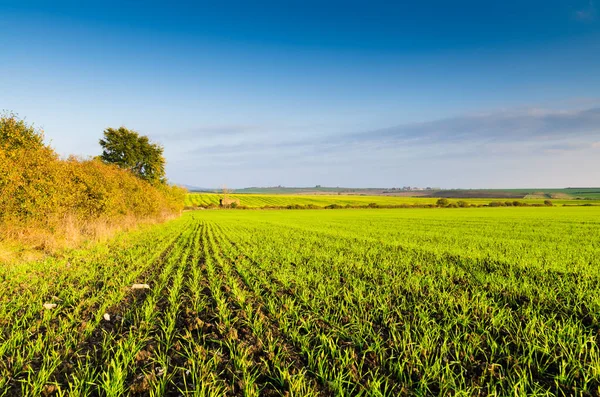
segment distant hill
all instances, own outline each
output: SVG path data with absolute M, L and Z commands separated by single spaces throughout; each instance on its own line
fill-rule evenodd
M 319 186 L 313 187 L 289 187 L 278 186 L 274 187 L 252 187 L 240 189 L 235 189 L 233 193 L 242 194 L 246 193 L 251 194 L 306 194 L 310 195 L 327 194 L 354 195 L 387 195 L 410 196 L 422 196 L 433 190 L 404 190 L 400 188 L 358 188 L 336 187 L 323 187 Z
M 600 199 L 600 188 L 531 188 L 529 189 L 459 189 L 441 190 L 433 192 L 429 197 L 458 198 L 509 198 L 546 199 L 559 199 L 563 200 L 568 199 Z
M 560 188 L 533 188 L 511 189 L 451 189 L 429 188 L 413 188 L 409 190 L 405 188 L 364 188 L 330 187 L 317 186 L 313 187 L 294 187 L 275 186 L 271 187 L 250 187 L 238 189 L 232 189 L 231 193 L 240 194 L 258 194 L 307 195 L 347 195 L 380 196 L 421 197 L 454 198 L 495 198 L 518 199 L 526 198 L 535 199 L 576 199 L 581 200 L 588 199 L 592 200 L 600 199 L 600 187 L 590 187 L 580 188 L 576 187 Z M 180 185 L 192 192 L 221 192 L 220 188 L 208 188 L 189 185 Z
M 515 199 L 526 198 L 569 199 L 600 199 L 600 188 L 578 188 L 574 187 L 564 188 L 535 188 L 513 189 L 450 189 L 428 188 L 418 188 L 409 190 L 401 188 L 357 188 L 335 187 L 289 187 L 277 186 L 275 187 L 252 187 L 233 190 L 237 194 L 261 194 L 316 195 L 323 194 L 383 196 L 428 197 L 451 198 L 498 198 Z
M 189 191 L 192 192 L 214 192 L 218 191 L 218 189 L 212 188 L 206 188 L 195 186 L 183 184 L 178 185 L 182 187 L 183 187 Z

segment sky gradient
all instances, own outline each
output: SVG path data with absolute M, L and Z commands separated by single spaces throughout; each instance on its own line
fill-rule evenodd
M 0 109 L 12 111 L 43 128 L 47 138 L 60 154 L 99 155 L 98 140 L 105 128 L 123 125 L 148 136 L 165 146 L 169 181 L 202 187 L 299 186 L 393 187 L 406 185 L 475 188 L 600 186 L 600 5 L 594 1 L 392 2 L 319 1 L 251 2 L 156 2 L 0 1 Z

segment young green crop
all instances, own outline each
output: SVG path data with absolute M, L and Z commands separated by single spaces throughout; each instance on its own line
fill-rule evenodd
M 375 196 L 349 195 L 308 195 L 260 194 L 230 194 L 230 198 L 238 199 L 241 206 L 252 208 L 285 207 L 292 206 L 305 206 L 325 207 L 330 205 L 364 207 L 374 204 L 380 206 L 416 206 L 435 205 L 439 198 L 432 197 Z M 543 205 L 547 198 L 528 199 L 484 198 L 469 198 L 467 199 L 449 199 L 450 203 L 457 205 L 462 201 L 471 205 L 487 205 L 492 202 L 510 203 L 517 202 L 530 205 Z M 223 194 L 207 193 L 190 193 L 186 195 L 185 202 L 186 207 L 204 207 L 219 206 L 219 200 L 223 198 Z M 599 204 L 600 200 L 595 198 L 588 200 L 560 199 L 551 199 L 552 203 L 556 205 L 570 205 Z
M 600 207 L 550 208 L 419 209 L 308 211 L 190 211 L 178 220 L 119 237 L 86 250 L 72 251 L 61 258 L 0 269 L 3 282 L 0 291 L 0 395 L 183 395 L 187 396 L 258 395 L 357 395 L 380 396 L 417 395 L 598 395 L 600 391 L 600 318 Z M 133 283 L 149 284 L 150 289 L 132 290 Z M 44 310 L 43 303 L 58 305 Z

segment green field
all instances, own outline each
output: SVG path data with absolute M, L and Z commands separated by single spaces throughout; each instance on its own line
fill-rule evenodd
M 600 188 L 589 187 L 549 188 L 492 189 L 441 189 L 437 188 L 425 190 L 420 190 L 404 191 L 398 188 L 355 188 L 333 187 L 279 187 L 255 187 L 239 189 L 234 189 L 233 193 L 244 194 L 261 194 L 265 195 L 280 194 L 292 195 L 303 194 L 358 194 L 371 196 L 378 195 L 385 193 L 399 193 L 417 196 L 440 197 L 469 198 L 485 197 L 486 198 L 508 198 L 521 199 L 530 196 L 539 198 L 560 199 L 591 199 L 600 200 Z M 212 192 L 217 192 L 217 190 L 208 190 Z
M 383 206 L 420 205 L 435 204 L 439 197 L 416 197 L 382 196 L 342 195 L 306 195 L 258 194 L 231 194 L 227 197 L 239 199 L 240 205 L 250 208 L 279 207 L 285 207 L 294 205 L 323 207 L 334 204 L 342 206 L 366 206 L 372 203 Z M 223 194 L 207 193 L 189 193 L 186 197 L 185 203 L 186 207 L 201 207 L 218 206 Z M 468 198 L 466 199 L 450 199 L 450 202 L 455 203 L 462 200 L 474 205 L 486 205 L 493 201 L 510 202 L 517 201 L 528 204 L 543 204 L 547 198 L 536 199 L 476 198 Z M 600 200 L 551 199 L 554 205 L 564 205 L 600 204 Z
M 600 391 L 600 244 L 600 207 L 538 208 L 407 209 L 272 211 L 192 211 L 169 223 L 125 234 L 107 242 L 39 262 L 1 267 L 0 314 L 0 395 L 193 395 L 298 396 L 321 395 L 598 395 Z M 148 284 L 150 289 L 131 289 L 134 283 Z

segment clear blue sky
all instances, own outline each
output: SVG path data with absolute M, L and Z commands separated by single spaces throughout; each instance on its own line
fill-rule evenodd
M 375 1 L 169 2 L 6 1 L 0 0 L 0 109 L 13 111 L 44 129 L 47 137 L 61 154 L 96 155 L 100 150 L 97 142 L 106 127 L 125 126 L 150 136 L 165 146 L 168 178 L 173 182 L 205 187 L 283 186 L 334 186 L 549 187 L 600 186 L 600 4 L 599 0 L 379 2 Z

